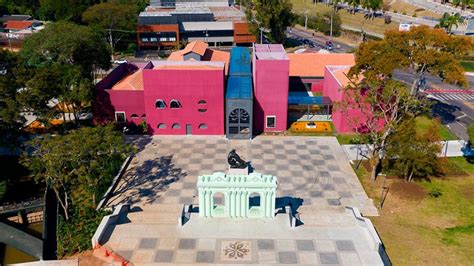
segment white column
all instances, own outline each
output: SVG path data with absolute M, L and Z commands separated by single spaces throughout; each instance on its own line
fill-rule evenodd
M 200 217 L 204 217 L 205 216 L 204 214 L 205 208 L 204 199 L 203 201 L 204 197 L 203 189 L 199 189 L 199 200 L 198 198 L 199 202 L 199 215 Z

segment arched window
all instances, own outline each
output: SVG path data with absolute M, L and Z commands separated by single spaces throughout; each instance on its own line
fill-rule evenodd
M 181 108 L 181 105 L 179 101 L 178 100 L 174 100 L 174 99 L 170 101 L 170 108 L 175 109 Z
M 198 103 L 199 105 L 203 105 L 208 103 L 204 100 L 199 100 Z
M 137 114 L 132 114 L 131 117 L 132 119 L 136 119 L 139 118 Z
M 251 209 L 253 207 L 260 207 L 260 194 L 256 192 L 252 192 L 249 196 L 249 208 Z
M 172 125 L 172 129 L 180 129 L 181 128 L 179 123 L 175 123 Z
M 142 114 L 141 117 L 142 118 L 146 118 L 146 114 Z
M 155 103 L 156 110 L 157 109 L 162 109 L 166 108 L 166 105 L 164 101 L 160 99 L 158 99 Z
M 198 108 L 198 112 L 201 112 L 202 113 L 207 111 L 207 109 L 203 108 L 199 109 Z
M 159 128 L 157 129 L 166 129 L 166 124 L 165 123 L 161 123 L 160 124 L 159 123 L 157 127 Z
M 199 127 L 199 129 L 207 129 L 208 128 L 207 124 L 200 124 Z

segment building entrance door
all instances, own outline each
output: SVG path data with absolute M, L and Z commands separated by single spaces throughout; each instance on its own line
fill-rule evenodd
M 192 135 L 192 125 L 190 124 L 186 124 L 186 135 Z

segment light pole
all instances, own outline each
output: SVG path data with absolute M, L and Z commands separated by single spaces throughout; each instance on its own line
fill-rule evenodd
M 304 13 L 305 17 L 305 26 L 304 24 L 305 30 L 307 30 L 307 26 L 308 16 L 309 11 L 307 9 Z

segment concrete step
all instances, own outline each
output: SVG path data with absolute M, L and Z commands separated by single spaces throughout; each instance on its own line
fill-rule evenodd
M 142 212 L 138 212 L 128 213 L 127 217 L 132 223 L 137 224 L 178 224 L 178 218 L 180 217 L 181 213 L 182 212 L 154 212 L 144 211 Z
M 143 211 L 136 211 L 139 212 L 149 212 L 170 213 L 181 213 L 184 205 L 182 204 L 145 204 L 147 205 L 142 205 L 132 206 L 132 211 L 135 207 L 136 209 L 140 209 Z M 133 213 L 134 211 L 130 212 Z

